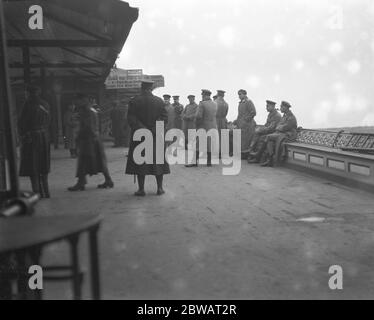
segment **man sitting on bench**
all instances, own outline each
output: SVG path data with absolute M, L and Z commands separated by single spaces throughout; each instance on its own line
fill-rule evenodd
M 257 127 L 255 131 L 255 135 L 251 143 L 249 153 L 248 159 L 248 163 L 259 163 L 264 152 L 266 147 L 265 141 L 268 134 L 274 133 L 276 128 L 282 117 L 275 107 L 277 103 L 272 101 L 268 100 L 266 102 L 266 110 L 268 111 L 268 115 L 267 120 L 264 126 Z
M 277 165 L 284 157 L 285 152 L 284 147 L 284 142 L 291 142 L 296 140 L 297 134 L 297 122 L 296 118 L 290 110 L 291 106 L 288 102 L 282 101 L 280 109 L 283 114 L 283 116 L 276 128 L 275 132 L 266 136 L 266 140 L 265 138 L 267 152 L 266 156 L 266 160 L 260 166 L 272 166 L 275 164 Z

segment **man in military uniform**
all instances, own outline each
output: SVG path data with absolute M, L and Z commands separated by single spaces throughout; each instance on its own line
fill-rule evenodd
M 272 166 L 279 163 L 281 159 L 281 155 L 284 153 L 283 146 L 283 142 L 288 142 L 295 141 L 297 136 L 297 122 L 296 118 L 290 110 L 291 106 L 287 101 L 282 101 L 280 110 L 283 114 L 282 118 L 276 127 L 275 132 L 266 136 L 267 159 L 260 165 L 265 166 Z
M 188 130 L 191 129 L 196 129 L 196 117 L 198 109 L 198 106 L 195 101 L 195 96 L 193 95 L 189 95 L 188 97 L 189 103 L 185 108 L 182 114 L 183 125 L 183 129 L 185 138 L 185 148 L 187 151 L 188 141 Z
M 226 116 L 227 118 L 228 110 L 229 106 L 228 105 L 224 99 L 225 91 L 221 90 L 217 90 L 217 97 L 215 100 L 217 107 L 216 119 L 218 132 L 219 136 L 219 140 L 221 141 L 221 133 L 222 129 L 227 129 L 227 121 Z M 219 156 L 221 157 L 221 149 L 220 152 Z M 221 147 L 221 142 L 220 145 Z
M 178 129 L 182 130 L 182 115 L 184 108 L 182 104 L 180 104 L 179 100 L 179 96 L 173 96 L 173 99 L 174 101 L 172 105 L 174 107 L 175 113 L 175 120 L 174 124 L 176 129 Z
M 256 109 L 252 101 L 248 98 L 246 90 L 240 89 L 238 92 L 239 98 L 240 100 L 238 108 L 238 114 L 237 118 L 234 123 L 241 131 L 241 147 L 242 159 L 247 159 L 250 146 L 252 140 L 255 132 L 256 124 L 254 118 L 256 115 Z M 235 140 L 234 143 L 238 143 Z
M 165 94 L 164 96 L 163 94 L 165 108 L 167 112 L 168 119 L 166 127 L 166 131 L 167 131 L 174 128 L 175 116 L 175 111 L 170 101 L 171 97 L 169 94 Z
M 202 91 L 202 100 L 199 105 L 196 117 L 196 129 L 203 129 L 208 132 L 211 129 L 217 129 L 216 117 L 217 109 L 217 104 L 211 100 L 211 91 L 204 89 Z M 211 167 L 212 144 L 215 142 L 208 136 L 207 143 L 207 166 Z M 196 163 L 192 164 L 186 165 L 186 167 L 198 167 L 199 154 L 200 150 L 199 145 L 199 138 L 196 145 Z
M 260 162 L 261 157 L 265 149 L 266 145 L 265 141 L 268 134 L 274 133 L 277 126 L 282 117 L 275 107 L 277 103 L 272 101 L 268 100 L 266 102 L 266 109 L 268 113 L 267 121 L 263 127 L 257 127 L 255 131 L 255 135 L 251 143 L 249 155 L 248 159 L 248 163 L 256 163 Z
M 129 102 L 128 119 L 129 124 L 132 130 L 131 140 L 126 168 L 126 174 L 133 175 L 137 175 L 138 183 L 138 191 L 134 193 L 137 196 L 145 196 L 144 184 L 146 175 L 152 175 L 156 177 L 157 185 L 157 195 L 161 195 L 165 193 L 163 189 L 163 175 L 170 173 L 169 165 L 164 157 L 164 164 L 156 164 L 156 139 L 164 138 L 156 136 L 156 121 L 162 121 L 167 122 L 168 116 L 164 102 L 161 98 L 157 97 L 152 94 L 153 82 L 149 81 L 143 81 L 141 85 L 141 92 L 140 96 L 135 97 Z M 153 159 L 152 163 L 137 164 L 134 158 L 134 149 L 143 142 L 133 140 L 133 135 L 137 129 L 147 129 L 151 131 L 153 138 Z

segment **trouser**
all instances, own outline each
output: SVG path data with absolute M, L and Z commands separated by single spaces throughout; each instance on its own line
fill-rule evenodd
M 30 178 L 32 190 L 34 193 L 38 193 L 43 198 L 49 198 L 50 196 L 48 180 L 48 174 L 38 174 L 40 175 L 36 175 L 30 176 Z
M 145 175 L 137 175 L 139 191 L 144 191 L 145 179 Z M 157 188 L 159 189 L 163 189 L 163 175 L 156 175 Z

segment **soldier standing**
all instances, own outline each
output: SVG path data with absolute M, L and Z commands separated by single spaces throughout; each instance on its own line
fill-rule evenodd
M 174 108 L 175 112 L 175 117 L 174 128 L 182 130 L 182 115 L 184 108 L 182 104 L 180 104 L 179 100 L 179 96 L 173 96 L 174 103 L 172 104 Z
M 131 139 L 126 168 L 126 174 L 137 175 L 138 183 L 138 190 L 135 194 L 135 196 L 145 196 L 144 184 L 145 184 L 145 175 L 152 175 L 156 177 L 157 185 L 157 195 L 161 195 L 165 193 L 163 189 L 163 175 L 170 173 L 169 165 L 164 157 L 164 164 L 156 164 L 156 139 L 161 138 L 156 136 L 156 122 L 161 121 L 168 122 L 168 115 L 164 101 L 152 94 L 153 82 L 151 81 L 143 81 L 141 85 L 141 92 L 140 96 L 134 97 L 129 103 L 128 118 L 129 124 L 132 130 Z M 151 163 L 137 164 L 134 158 L 134 149 L 143 142 L 133 140 L 133 136 L 135 131 L 141 128 L 151 130 L 153 137 L 153 162 Z
M 109 188 L 113 188 L 114 184 L 110 176 L 105 153 L 104 148 L 100 139 L 99 134 L 98 112 L 93 108 L 91 103 L 90 103 L 88 95 L 84 94 L 77 94 L 75 98 L 75 104 L 78 108 L 80 124 L 77 139 L 78 159 L 77 172 L 76 176 L 78 179 L 77 183 L 73 186 L 68 188 L 69 191 L 83 191 L 87 183 L 86 176 L 89 175 L 95 175 L 99 173 L 103 173 L 105 179 L 104 183 L 98 185 L 98 188 L 102 189 Z
M 166 131 L 167 131 L 174 128 L 175 116 L 175 111 L 170 101 L 171 97 L 169 94 L 165 94 L 164 96 L 163 94 L 165 108 L 167 112 L 168 119 L 166 127 Z
M 256 128 L 254 137 L 251 143 L 249 152 L 248 163 L 256 163 L 260 162 L 261 157 L 266 147 L 265 139 L 268 134 L 274 133 L 277 126 L 282 117 L 275 107 L 277 103 L 270 100 L 266 100 L 266 109 L 268 113 L 267 121 L 263 127 L 258 127 Z
M 208 132 L 211 129 L 217 129 L 216 117 L 217 109 L 217 104 L 211 100 L 211 91 L 204 89 L 202 91 L 202 101 L 200 102 L 196 116 L 196 129 L 203 129 Z M 216 143 L 208 136 L 207 143 L 207 166 L 211 166 L 212 147 L 216 147 L 212 144 Z M 200 150 L 199 146 L 200 142 L 198 138 L 196 145 L 196 150 L 195 155 L 196 161 L 195 163 L 186 165 L 186 167 L 198 167 L 199 154 Z
M 213 101 L 215 101 L 217 105 L 217 109 L 216 118 L 218 132 L 219 136 L 219 140 L 221 141 L 221 133 L 222 129 L 227 129 L 227 118 L 228 110 L 229 106 L 228 105 L 224 99 L 225 91 L 221 90 L 217 90 L 217 98 Z M 220 152 L 219 156 L 221 157 L 221 149 Z M 221 142 L 220 145 L 221 147 Z
M 274 164 L 278 164 L 281 159 L 281 156 L 284 151 L 283 148 L 283 143 L 286 142 L 295 141 L 297 136 L 297 122 L 296 118 L 290 110 L 291 106 L 288 102 L 282 100 L 281 107 L 281 111 L 283 114 L 283 116 L 276 128 L 274 133 L 267 135 L 266 137 L 267 159 L 260 165 L 265 166 L 273 166 Z
M 188 141 L 188 130 L 191 129 L 196 129 L 196 117 L 198 109 L 198 106 L 195 101 L 195 96 L 193 95 L 189 95 L 188 97 L 189 103 L 185 108 L 182 114 L 183 125 L 183 129 L 185 138 L 185 148 L 187 151 Z
M 246 90 L 242 89 L 238 91 L 239 98 L 240 100 L 238 108 L 238 116 L 234 123 L 241 131 L 241 147 L 242 159 L 247 159 L 250 146 L 252 140 L 255 132 L 256 123 L 254 119 L 256 115 L 256 110 L 254 105 L 252 101 L 248 99 Z

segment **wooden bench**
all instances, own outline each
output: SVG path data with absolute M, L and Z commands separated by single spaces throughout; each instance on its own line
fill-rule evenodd
M 287 156 L 286 165 L 290 167 L 328 178 L 351 186 L 364 188 L 374 192 L 374 134 L 364 133 L 335 132 L 318 130 L 306 130 L 304 129 L 299 131 L 298 137 L 296 142 L 286 143 Z

